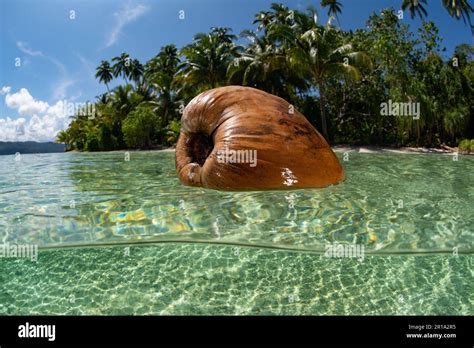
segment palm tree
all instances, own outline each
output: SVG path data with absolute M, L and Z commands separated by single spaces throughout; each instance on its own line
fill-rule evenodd
M 338 14 L 342 13 L 342 4 L 336 0 L 321 0 L 321 6 L 324 8 L 328 7 L 328 16 L 329 16 L 333 15 L 336 19 L 338 23 L 339 28 L 340 27 L 340 23 L 339 21 Z
M 464 22 L 468 21 L 471 25 L 470 16 L 474 11 L 473 7 L 470 5 L 468 0 L 442 0 L 442 4 L 451 16 L 457 19 L 463 18 Z M 427 0 L 403 0 L 402 7 L 403 11 L 404 10 L 408 9 L 410 13 L 412 18 L 414 18 L 416 14 L 421 18 L 423 18 L 423 16 L 427 16 L 427 12 L 423 5 L 427 5 Z
M 308 84 L 305 78 L 294 74 L 287 62 L 287 54 L 289 49 L 294 43 L 294 37 L 312 27 L 313 19 L 316 15 L 316 10 L 311 7 L 312 12 L 309 16 L 297 10 L 292 10 L 281 4 L 272 3 L 270 11 L 257 12 L 253 24 L 258 23 L 257 31 L 263 31 L 263 36 L 258 36 L 252 31 L 243 31 L 240 35 L 249 39 L 252 43 L 246 47 L 242 55 L 237 57 L 229 67 L 228 74 L 231 81 L 240 78 L 241 84 L 254 86 L 293 101 L 298 93 L 308 89 Z
M 116 139 L 118 149 L 125 146 L 122 130 L 122 124 L 129 113 L 137 107 L 140 103 L 146 99 L 152 99 L 151 95 L 149 92 L 141 90 L 140 84 L 135 92 L 131 84 L 117 86 L 110 94 L 110 96 L 104 101 L 107 103 L 98 103 L 97 108 L 100 122 L 110 130 L 111 136 Z
M 100 79 L 98 80 L 106 85 L 107 91 L 109 91 L 108 83 L 113 79 L 112 70 L 112 69 L 108 61 L 102 60 L 100 65 L 97 67 L 95 77 Z
M 178 91 L 175 86 L 175 76 L 178 71 L 178 66 L 180 61 L 177 49 L 175 45 L 168 45 L 161 48 L 160 52 L 152 59 L 147 63 L 145 71 L 145 78 L 153 87 L 157 92 L 157 101 L 148 102 L 154 107 L 155 112 L 160 112 L 161 119 L 164 126 L 167 125 L 170 118 L 176 116 L 176 112 L 174 112 L 177 106 L 178 98 Z
M 72 121 L 70 123 L 67 130 L 67 138 L 70 145 L 70 149 L 74 149 L 83 150 L 86 141 L 87 135 L 85 132 L 85 123 L 87 122 L 87 118 L 75 116 L 71 116 Z
M 66 131 L 68 130 L 61 130 L 57 135 L 55 141 L 57 143 L 61 143 L 65 144 L 65 148 L 67 152 L 70 148 L 70 137 L 68 132 Z
M 130 79 L 134 81 L 136 85 L 138 85 L 144 73 L 144 66 L 137 60 L 139 59 L 134 59 L 130 61 L 129 73 Z
M 474 12 L 474 10 L 469 3 L 468 0 L 442 0 L 442 2 L 444 6 L 452 17 L 456 17 L 454 18 L 459 19 L 462 17 L 464 22 L 466 22 L 466 18 L 469 23 L 470 23 L 470 14 Z
M 427 16 L 427 12 L 423 5 L 427 5 L 427 1 L 425 0 L 403 0 L 402 6 L 402 10 L 404 11 L 408 9 L 409 13 L 410 11 L 411 18 L 414 18 L 417 13 L 420 18 L 423 18 L 423 16 Z
M 183 48 L 180 53 L 187 59 L 179 66 L 180 71 L 178 79 L 188 85 L 193 85 L 199 88 L 213 88 L 226 83 L 226 76 L 227 66 L 238 53 L 240 47 L 235 45 L 233 41 L 236 37 L 228 33 L 232 30 L 227 28 L 212 28 L 209 34 L 199 33 L 194 38 L 193 43 Z
M 122 53 L 121 55 L 113 58 L 112 61 L 116 63 L 112 66 L 113 72 L 113 76 L 117 77 L 121 75 L 123 76 L 127 84 L 128 84 L 128 78 L 130 75 L 131 64 L 131 60 L 128 54 L 126 53 Z
M 266 35 L 271 29 L 272 25 L 282 25 L 291 26 L 294 21 L 295 11 L 291 10 L 287 7 L 281 4 L 273 3 L 271 5 L 271 11 L 262 11 L 256 14 L 253 22 L 254 24 L 258 23 L 257 31 L 264 29 Z
M 267 35 L 263 36 L 258 36 L 255 32 L 246 30 L 241 33 L 241 37 L 245 37 L 251 41 L 242 54 L 234 59 L 228 66 L 227 73 L 230 82 L 250 86 L 267 91 L 285 98 L 290 97 L 289 90 L 294 90 L 295 87 L 305 89 L 304 79 L 299 79 L 289 71 L 286 56 L 286 48 L 277 46 Z
M 97 96 L 96 97 L 97 100 L 96 105 L 99 104 L 107 104 L 109 100 L 110 96 L 110 94 L 108 93 L 104 93 Z
M 127 84 L 125 85 L 119 85 L 112 93 L 111 98 L 109 104 L 115 111 L 117 115 L 119 120 L 123 120 L 132 109 L 136 106 L 142 101 L 143 97 L 133 92 L 132 84 Z
M 177 71 L 178 66 L 180 61 L 178 51 L 175 45 L 168 45 L 161 48 L 159 53 L 155 57 L 148 61 L 145 67 L 145 78 L 152 81 L 157 74 L 161 74 L 174 75 Z
M 326 113 L 326 81 L 331 78 L 337 78 L 342 77 L 357 80 L 361 80 L 361 72 L 358 67 L 371 66 L 370 58 L 364 53 L 354 51 L 353 46 L 348 43 L 340 46 L 336 30 L 331 27 L 329 22 L 325 27 L 321 27 L 315 22 L 313 27 L 300 35 L 297 35 L 294 39 L 295 44 L 290 48 L 288 57 L 290 66 L 302 76 L 310 79 L 313 85 L 319 89 L 321 121 L 323 135 L 328 138 L 327 120 Z

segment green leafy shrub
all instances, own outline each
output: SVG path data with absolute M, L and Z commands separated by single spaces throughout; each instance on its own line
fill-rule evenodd
M 179 120 L 172 120 L 166 127 L 166 141 L 168 145 L 172 145 L 176 144 L 177 141 L 180 133 L 181 124 Z
M 100 146 L 99 145 L 100 143 L 99 138 L 96 133 L 89 133 L 87 136 L 84 148 L 85 151 L 91 151 L 91 152 L 100 150 Z
M 100 141 L 99 146 L 101 151 L 109 151 L 117 149 L 119 147 L 118 144 L 117 138 L 112 134 L 111 130 L 108 125 L 104 124 L 101 124 L 99 130 L 99 137 Z
M 154 140 L 159 132 L 160 118 L 156 115 L 151 107 L 144 105 L 139 106 L 133 111 L 128 114 L 122 125 L 122 130 L 125 142 L 126 142 L 127 146 L 131 147 L 144 148 L 142 147 L 150 148 L 152 145 Z
M 474 152 L 474 138 L 473 140 L 463 139 L 459 144 L 458 148 L 459 148 L 460 151 L 464 151 L 469 152 L 469 151 Z

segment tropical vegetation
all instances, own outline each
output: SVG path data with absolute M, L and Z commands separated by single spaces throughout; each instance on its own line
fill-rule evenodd
M 245 30 L 237 36 L 230 28 L 213 28 L 207 33 L 197 33 L 191 43 L 179 49 L 174 45 L 163 46 L 156 56 L 144 63 L 124 53 L 109 60 L 103 60 L 97 68 L 95 77 L 105 85 L 106 92 L 96 98 L 94 116 L 74 115 L 68 128 L 58 134 L 57 142 L 65 143 L 68 150 L 100 151 L 130 148 L 143 149 L 171 146 L 177 141 L 180 128 L 180 117 L 185 105 L 197 94 L 207 89 L 228 85 L 243 85 L 261 89 L 284 98 L 305 115 L 309 120 L 331 143 L 392 145 L 397 146 L 411 145 L 436 147 L 441 145 L 456 146 L 463 140 L 462 146 L 470 150 L 474 136 L 474 46 L 467 44 L 458 45 L 451 56 L 446 55 L 438 29 L 434 23 L 429 21 L 427 0 L 404 0 L 401 6 L 413 16 L 423 17 L 423 25 L 414 33 L 395 9 L 386 9 L 379 13 L 372 13 L 368 19 L 366 28 L 348 31 L 342 30 L 339 16 L 343 10 L 342 2 L 334 0 L 321 0 L 321 6 L 329 14 L 329 21 L 322 23 L 315 7 L 304 12 L 274 3 L 268 10 L 257 13 L 254 18 L 255 30 Z M 451 16 L 469 23 L 473 9 L 466 0 L 442 0 L 443 5 Z M 382 105 L 397 105 L 419 106 L 419 116 L 394 114 L 386 117 L 381 111 Z M 117 79 L 122 83 L 111 89 L 110 84 Z

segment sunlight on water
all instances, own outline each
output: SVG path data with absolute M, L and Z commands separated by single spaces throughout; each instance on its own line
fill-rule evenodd
M 473 314 L 473 235 L 474 218 L 473 157 L 460 157 L 457 162 L 444 155 L 350 154 L 348 161 L 342 161 L 348 179 L 339 185 L 317 190 L 250 192 L 224 192 L 181 186 L 175 174 L 173 153 L 143 152 L 131 153 L 129 162 L 123 152 L 25 155 L 17 163 L 13 156 L 0 156 L 0 239 L 5 243 L 39 244 L 41 248 L 36 262 L 23 258 L 5 258 L 0 260 L 0 314 L 320 314 L 373 314 L 452 314 Z M 356 243 L 365 247 L 365 258 L 330 258 L 305 251 L 321 252 L 335 241 L 339 245 Z
M 324 189 L 285 191 L 247 192 L 225 192 L 181 186 L 176 176 L 174 166 L 174 153 L 152 152 L 132 152 L 127 162 L 123 152 L 108 153 L 79 153 L 24 155 L 16 162 L 14 156 L 0 156 L 0 241 L 37 244 L 41 247 L 59 247 L 69 245 L 98 245 L 116 243 L 136 243 L 156 241 L 192 241 L 265 246 L 321 251 L 330 242 L 363 244 L 367 253 L 416 252 L 450 252 L 455 248 L 461 252 L 473 251 L 474 228 L 474 157 L 461 156 L 457 162 L 447 155 L 351 154 L 348 161 L 341 161 L 346 171 L 347 181 Z
M 145 246 L 43 250 L 37 263 L 22 259 L 0 261 L 0 314 L 139 315 L 160 314 L 249 315 L 396 315 L 472 315 L 474 311 L 473 259 L 471 255 L 385 256 L 368 256 L 361 262 L 354 259 L 330 259 L 311 253 L 268 250 L 257 248 L 173 243 Z

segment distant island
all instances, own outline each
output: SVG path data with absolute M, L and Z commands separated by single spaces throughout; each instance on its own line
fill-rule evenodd
M 36 142 L 32 141 L 22 142 L 0 142 L 0 155 L 11 155 L 17 153 L 23 154 L 38 153 L 50 153 L 65 152 L 65 145 L 51 142 Z

